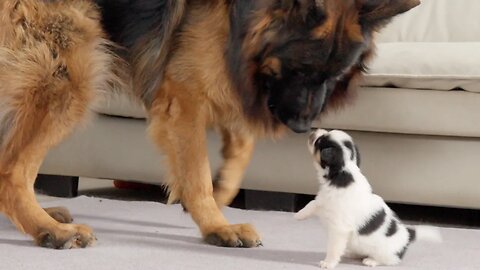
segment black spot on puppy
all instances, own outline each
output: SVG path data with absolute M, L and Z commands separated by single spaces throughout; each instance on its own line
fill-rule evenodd
M 351 161 L 355 161 L 358 167 L 359 165 L 360 167 L 360 156 L 359 151 L 357 146 L 355 145 L 350 141 L 344 141 L 343 143 L 345 147 L 349 149 L 351 154 L 350 157 Z
M 413 242 L 414 240 L 415 242 L 416 236 L 416 232 L 415 230 L 411 228 L 407 228 L 409 235 L 409 243 Z
M 410 244 L 414 241 L 415 241 L 416 237 L 416 231 L 412 228 L 407 228 L 407 229 L 409 236 L 408 241 L 405 245 L 396 255 L 402 260 Z
M 344 167 L 345 163 L 343 157 L 343 153 L 341 145 L 331 139 L 329 135 L 324 135 L 316 141 L 314 146 L 316 151 L 320 151 L 320 161 L 322 168 L 330 167 L 330 169 L 335 168 L 339 168 Z
M 386 216 L 386 212 L 383 208 L 373 214 L 372 216 L 358 231 L 360 235 L 368 235 L 372 233 L 382 226 L 381 225 L 385 222 L 384 221 Z
M 344 188 L 348 186 L 355 181 L 353 177 L 349 172 L 345 171 L 341 170 L 343 171 L 330 171 L 327 177 L 330 181 L 329 185 L 334 186 L 338 188 Z
M 320 164 L 323 169 L 328 168 L 328 174 L 325 175 L 325 179 L 329 180 L 329 185 L 338 187 L 339 188 L 344 188 L 348 186 L 355 181 L 350 172 L 344 170 L 345 163 L 342 146 L 337 142 L 332 140 L 329 135 L 325 135 L 318 139 L 315 143 L 315 149 L 320 152 Z
M 408 245 L 407 245 L 403 247 L 401 251 L 397 252 L 397 256 L 401 259 L 403 259 L 404 256 L 408 247 Z
M 397 229 L 397 224 L 396 220 L 392 219 L 390 222 L 389 226 L 387 230 L 386 235 L 388 237 L 392 236 L 396 233 L 398 228 Z
M 361 159 L 359 150 L 357 146 L 355 144 L 354 148 L 355 150 L 356 160 L 357 166 L 360 167 Z

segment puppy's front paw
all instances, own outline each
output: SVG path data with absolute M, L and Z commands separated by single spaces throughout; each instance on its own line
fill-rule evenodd
M 300 211 L 296 213 L 295 212 L 294 217 L 295 219 L 300 221 L 303 220 L 307 219 L 307 216 L 303 213 L 301 212 L 303 211 Z
M 319 264 L 319 266 L 323 269 L 332 269 L 336 267 L 338 263 L 337 262 L 333 262 L 321 261 Z

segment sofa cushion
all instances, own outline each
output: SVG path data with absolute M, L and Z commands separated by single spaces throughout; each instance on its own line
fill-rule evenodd
M 370 87 L 363 87 L 358 90 L 358 95 L 355 101 L 341 110 L 328 114 L 315 123 L 316 127 L 379 132 L 411 134 L 474 137 L 480 137 L 479 119 L 480 109 L 480 94 L 463 91 L 422 91 L 398 88 L 399 89 Z
M 368 66 L 369 68 L 369 74 L 365 76 L 364 85 L 369 86 L 392 86 L 405 88 L 420 89 L 449 90 L 459 88 L 473 92 L 480 92 L 480 42 L 450 42 L 448 43 L 399 42 L 395 43 L 382 43 L 377 46 L 377 55 Z
M 480 41 L 480 21 L 478 18 L 478 13 L 480 9 L 480 1 L 476 0 L 421 0 L 421 5 L 397 17 L 384 29 L 381 32 L 377 39 L 380 42 L 471 42 Z

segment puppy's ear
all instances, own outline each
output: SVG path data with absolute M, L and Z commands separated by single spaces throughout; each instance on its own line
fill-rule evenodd
M 327 147 L 329 148 L 325 148 L 320 151 L 320 157 L 322 165 L 325 165 L 329 167 L 340 167 L 344 165 L 343 154 L 342 150 L 340 148 L 336 147 Z
M 356 5 L 360 12 L 359 18 L 361 25 L 366 26 L 375 27 L 380 26 L 387 22 L 390 19 L 397 15 L 405 12 L 415 7 L 420 4 L 420 0 L 356 0 Z
M 356 145 L 354 146 L 355 152 L 356 162 L 358 167 L 360 168 L 361 160 L 361 158 L 359 150 L 357 146 Z

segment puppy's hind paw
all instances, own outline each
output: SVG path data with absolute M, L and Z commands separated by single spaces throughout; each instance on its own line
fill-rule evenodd
M 363 259 L 362 263 L 367 266 L 371 267 L 375 267 L 379 265 L 379 263 L 373 259 L 371 258 L 367 258 Z
M 332 269 L 336 267 L 338 263 L 333 262 L 321 261 L 319 264 L 320 268 L 325 269 Z

